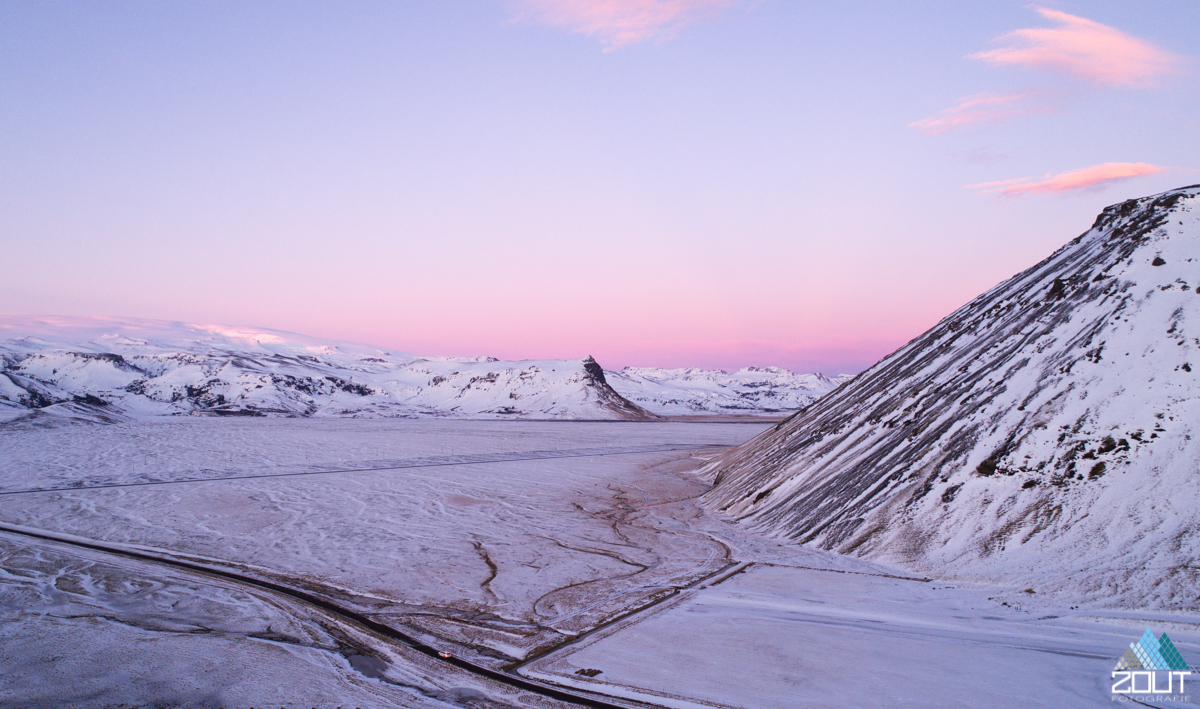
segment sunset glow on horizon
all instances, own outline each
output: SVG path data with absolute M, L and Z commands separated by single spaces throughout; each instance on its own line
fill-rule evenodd
M 425 354 L 537 359 L 595 356 L 602 365 L 724 368 L 773 365 L 828 374 L 860 371 L 993 285 L 1040 260 L 1090 226 L 1100 208 L 1200 180 L 1200 145 L 1193 138 L 1200 97 L 1194 42 L 1200 5 L 1180 2 L 1141 6 L 1110 2 L 1032 6 L 1020 2 L 828 5 L 760 0 L 478 0 L 467 3 L 177 3 L 10 3 L 0 8 L 0 241 L 7 267 L 0 289 L 0 314 L 103 315 L 262 327 Z

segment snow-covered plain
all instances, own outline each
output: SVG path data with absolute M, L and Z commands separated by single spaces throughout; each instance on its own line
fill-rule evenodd
M 760 564 L 691 595 L 676 605 L 650 611 L 633 623 L 594 635 L 526 665 L 521 671 L 529 676 L 682 709 L 697 709 L 703 706 L 758 707 L 765 709 L 908 706 L 935 707 L 1082 707 L 1110 703 L 1114 647 L 1123 650 L 1148 624 L 1160 628 L 1163 618 L 1151 620 L 1107 617 L 1073 609 L 1034 610 L 1012 596 L 1000 602 L 994 589 L 946 587 L 942 582 L 880 575 L 878 569 L 858 568 L 858 574 L 775 564 Z M 1200 627 L 1193 616 L 1183 625 L 1168 619 L 1169 634 L 1189 658 L 1200 653 Z M 1186 700 L 1155 703 L 1159 706 L 1195 706 Z M 807 562 L 829 562 L 816 556 Z
M 399 656 L 349 625 L 317 615 L 303 605 L 229 583 L 102 554 L 0 535 L 0 667 L 0 705 L 19 707 L 159 706 L 186 707 L 297 706 L 440 707 L 482 690 L 503 696 L 503 688 L 483 686 L 467 674 L 425 667 L 418 656 Z
M 188 418 L 118 424 L 0 428 L 0 526 L 48 531 L 214 566 L 311 592 L 483 665 L 500 668 L 519 662 L 527 675 L 672 706 L 766 706 L 835 705 L 850 692 L 860 706 L 909 699 L 924 706 L 1010 706 L 1041 695 L 1064 707 L 1108 700 L 1107 671 L 1145 625 L 1169 630 L 1186 659 L 1200 657 L 1200 617 L 1085 608 L 1069 610 L 1013 587 L 946 588 L 942 581 L 913 581 L 901 570 L 760 537 L 707 512 L 696 500 L 708 487 L 693 473 L 698 463 L 764 430 L 763 424 L 656 422 L 569 422 L 352 419 Z M 191 573 L 0 532 L 0 653 L 11 672 L 0 678 L 0 704 L 28 706 L 132 704 L 207 706 L 558 706 L 552 701 L 488 681 L 271 594 Z M 984 668 L 965 678 L 964 657 Z M 574 673 L 582 668 L 603 670 L 591 679 Z
M 745 424 L 514 422 L 509 421 L 191 418 L 124 424 L 0 430 L 0 522 L 162 552 L 310 590 L 463 655 L 498 666 L 567 637 L 728 563 L 723 545 L 705 535 L 660 523 L 625 523 L 636 507 L 699 494 L 700 484 L 644 469 L 673 455 L 638 450 L 700 449 L 739 442 L 759 427 Z M 10 632 L 52 612 L 22 601 L 21 583 L 3 583 Z M 72 602 L 82 633 L 109 602 L 90 600 L 95 584 L 77 584 L 60 600 Z M 24 655 L 55 656 L 70 630 L 14 634 Z M 157 687 L 137 682 L 124 693 L 111 688 L 105 701 L 135 701 Z M 205 643 L 188 633 L 184 655 L 224 652 L 220 643 Z M 327 657 L 328 686 L 338 685 L 344 658 Z M 96 654 L 80 649 L 96 665 L 107 663 L 100 642 Z M 92 684 L 82 683 L 65 696 L 78 698 Z M 12 702 L 23 697 L 18 686 L 2 697 Z M 269 686 L 244 696 L 270 696 Z
M 655 458 L 641 448 L 693 448 L 734 443 L 747 435 L 747 425 L 662 423 L 646 428 L 623 424 L 377 420 L 186 419 L 124 425 L 20 430 L 2 433 L 7 456 L 0 469 L 0 520 L 122 544 L 135 544 L 214 560 L 254 573 L 356 595 L 354 603 L 407 624 L 447 623 L 442 617 L 460 618 L 443 632 L 489 636 L 486 642 L 515 657 L 550 633 L 569 632 L 606 609 L 577 612 L 580 599 L 605 592 L 649 595 L 635 587 L 676 582 L 724 563 L 724 549 L 703 535 L 669 533 L 652 528 L 624 531 L 617 520 L 638 505 L 701 487 L 670 476 L 640 476 L 638 462 Z M 501 452 L 518 454 L 515 460 L 472 462 Z M 634 583 L 623 579 L 634 570 L 653 566 Z M 472 620 L 493 611 L 503 615 L 494 622 Z M 438 608 L 438 618 L 429 620 L 428 608 Z

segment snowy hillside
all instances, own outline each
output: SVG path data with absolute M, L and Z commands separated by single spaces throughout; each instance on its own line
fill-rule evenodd
M 29 416 L 65 416 L 99 420 L 178 414 L 328 416 L 421 416 L 616 419 L 646 419 L 661 415 L 728 413 L 767 414 L 799 410 L 844 380 L 815 374 L 797 374 L 777 367 L 747 368 L 731 374 L 715 370 L 630 368 L 605 373 L 593 359 L 504 362 L 489 358 L 420 357 L 354 343 L 330 341 L 272 330 L 133 319 L 0 317 L 0 421 Z
M 664 369 L 627 367 L 618 372 L 606 372 L 609 383 L 626 398 L 645 409 L 664 415 L 713 414 L 765 414 L 798 411 L 851 377 L 847 375 L 831 378 L 818 374 L 800 374 L 776 367 L 748 367 L 732 373 L 694 368 Z
M 655 417 L 624 399 L 607 385 L 602 368 L 591 359 L 503 362 L 490 358 L 423 358 L 351 343 L 325 341 L 277 331 L 110 318 L 34 318 L 0 317 L 0 421 L 31 418 L 64 417 L 106 421 L 179 414 L 326 416 L 440 416 L 486 418 L 646 419 Z
M 945 576 L 980 579 L 1126 605 L 1196 609 L 1200 584 L 1200 321 L 1200 185 L 1108 207 L 1088 231 L 1039 264 L 992 289 L 944 319 L 938 325 L 799 414 L 706 466 L 716 485 L 706 498 L 707 503 L 768 533 Z

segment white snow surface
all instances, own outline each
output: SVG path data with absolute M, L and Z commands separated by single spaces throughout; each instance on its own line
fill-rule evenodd
M 762 422 L 604 422 L 178 417 L 107 426 L 0 427 L 0 573 L 0 706 L 566 707 L 430 658 L 303 603 L 245 584 L 12 533 L 14 529 L 34 530 L 214 567 L 314 593 L 474 662 L 564 684 L 668 707 L 917 706 L 941 707 L 1088 706 L 1110 700 L 1110 669 L 1146 627 L 1169 634 L 1187 662 L 1200 658 L 1200 614 L 1067 607 L 1011 584 L 985 586 L 913 578 L 892 567 L 762 537 L 706 511 L 695 499 L 709 488 L 695 477 L 697 462 L 772 426 Z
M 878 573 L 873 570 L 757 563 L 738 574 L 686 595 L 677 604 L 649 611 L 635 623 L 600 632 L 523 666 L 522 673 L 528 676 L 675 709 L 701 709 L 715 706 L 766 709 L 869 707 L 1086 707 L 1112 702 L 1113 652 L 1124 647 L 1148 625 L 1167 632 L 1187 658 L 1196 655 L 1194 618 L 1167 626 L 1158 619 L 1099 617 L 1093 613 L 1061 609 L 1036 611 L 1010 595 L 998 601 L 994 589 L 968 588 Z M 1155 697 L 1154 707 L 1197 706 L 1177 697 Z
M 605 382 L 601 368 L 592 359 L 503 361 L 488 357 L 421 357 L 360 344 L 323 340 L 274 330 L 120 318 L 9 317 L 0 320 L 0 420 L 72 418 L 112 421 L 181 414 L 388 417 L 642 419 L 654 416 L 621 398 Z
M 645 409 L 661 415 L 720 414 L 743 414 L 756 415 L 793 412 L 804 408 L 851 377 L 845 374 L 830 378 L 818 373 L 803 374 L 777 367 L 752 367 L 732 372 L 694 368 L 670 369 L 627 367 L 619 371 L 606 371 L 608 383 L 626 398 Z
M 654 467 L 706 447 L 736 443 L 760 429 L 760 423 L 590 422 L 431 419 L 239 418 L 179 417 L 105 426 L 0 427 L 0 522 L 209 564 L 314 592 L 480 663 L 500 665 L 567 638 L 728 564 L 728 548 L 708 534 L 686 528 L 704 485 Z M 439 693 L 474 687 L 497 703 L 446 701 L 448 706 L 561 706 L 551 701 L 501 701 L 500 689 L 376 638 L 358 639 L 387 662 L 391 688 L 349 671 L 353 650 L 320 615 L 255 591 L 155 567 L 0 533 L 0 706 L 427 706 L 403 693 L 406 686 Z M 192 703 L 178 697 L 194 690 Z
M 716 484 L 706 503 L 767 533 L 932 574 L 1023 586 L 1114 606 L 1193 610 L 1200 606 L 1200 325 L 1200 185 L 1108 207 L 1089 230 L 1038 265 L 993 288 L 802 413 L 710 464 L 705 471 Z
M 363 661 L 361 632 L 330 617 L 315 617 L 310 608 L 249 588 L 113 556 L 0 536 L 0 566 L 5 570 L 0 586 L 0 661 L 5 669 L 0 685 L 0 705 L 21 707 L 106 706 L 205 707 L 275 706 L 438 707 L 448 706 L 415 692 L 401 692 L 355 670 L 353 663 Z M 418 672 L 394 679 L 438 687 L 417 665 Z

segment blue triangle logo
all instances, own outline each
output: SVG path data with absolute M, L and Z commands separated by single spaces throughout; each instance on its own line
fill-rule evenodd
M 1147 629 L 1138 641 L 1131 643 L 1116 665 L 1114 671 L 1137 670 L 1189 670 L 1190 668 L 1166 633 L 1156 638 L 1151 629 Z

